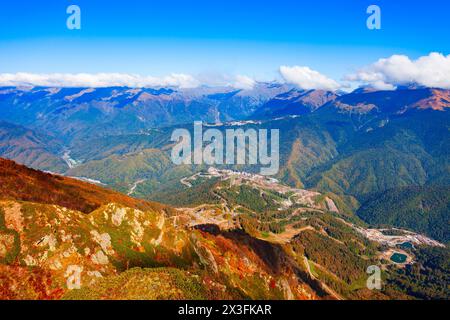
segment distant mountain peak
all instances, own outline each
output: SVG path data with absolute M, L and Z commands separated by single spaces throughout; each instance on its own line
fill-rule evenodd
M 450 107 L 450 90 L 442 89 L 436 89 L 413 85 L 399 87 L 395 90 L 379 90 L 369 87 L 361 87 L 348 94 L 339 97 L 331 105 L 345 112 L 350 112 L 363 113 L 374 112 L 386 114 L 401 114 L 411 110 L 427 110 L 444 111 Z
M 338 97 L 338 95 L 332 91 L 320 90 L 306 90 L 295 88 L 289 90 L 276 96 L 263 105 L 255 112 L 254 117 L 259 118 L 273 118 L 286 116 L 299 115 L 313 112 L 328 102 L 332 101 Z

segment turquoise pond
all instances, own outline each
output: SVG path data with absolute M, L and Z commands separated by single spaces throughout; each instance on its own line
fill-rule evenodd
M 408 242 L 403 242 L 405 243 L 401 243 L 399 246 L 400 248 L 407 249 L 413 249 L 414 247 L 412 243 Z
M 395 252 L 390 258 L 390 260 L 396 263 L 402 263 L 406 262 L 407 256 L 404 254 L 399 253 Z

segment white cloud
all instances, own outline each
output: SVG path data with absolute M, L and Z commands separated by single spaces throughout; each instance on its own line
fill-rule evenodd
M 241 75 L 237 75 L 235 78 L 235 80 L 232 84 L 231 82 L 231 86 L 237 89 L 249 90 L 253 89 L 256 83 L 257 82 L 253 79 L 247 76 Z
M 230 87 L 236 89 L 245 90 L 249 90 L 253 89 L 257 82 L 257 81 L 252 78 L 245 75 L 232 75 L 223 73 L 211 72 L 206 73 L 202 73 L 197 76 L 201 83 L 213 87 Z
M 114 86 L 141 87 L 166 87 L 189 88 L 195 88 L 201 85 L 226 86 L 238 89 L 251 90 L 257 82 L 248 76 L 240 75 L 235 76 L 221 75 L 209 79 L 200 77 L 200 79 L 187 74 L 178 74 L 174 73 L 164 77 L 143 76 L 134 74 L 114 73 L 99 73 L 95 74 L 83 73 L 72 74 L 64 73 L 43 74 L 25 73 L 5 73 L 0 75 L 0 86 L 20 86 L 24 85 L 56 87 L 107 87 Z
M 335 90 L 340 88 L 340 85 L 335 80 L 331 79 L 320 73 L 307 67 L 301 66 L 280 66 L 280 73 L 281 75 L 287 83 L 295 84 L 300 88 L 305 90 L 316 89 Z
M 388 58 L 378 60 L 373 64 L 363 68 L 352 74 L 345 77 L 345 80 L 352 81 L 356 81 L 371 85 L 377 89 L 386 90 L 392 90 L 398 85 L 403 85 L 412 83 L 429 87 L 433 87 L 446 89 L 450 89 L 450 55 L 445 56 L 439 53 L 432 53 L 414 60 L 404 55 L 394 55 Z
M 133 74 L 109 73 L 87 74 L 89 73 L 67 74 L 60 73 L 46 74 L 20 73 L 13 74 L 9 73 L 0 74 L 0 85 L 5 86 L 18 86 L 22 85 L 45 86 L 70 87 L 102 87 L 117 86 L 140 87 L 167 87 L 194 88 L 199 86 L 200 82 L 192 76 L 184 74 L 172 74 L 161 78 L 149 76 L 142 76 Z
M 254 79 L 244 75 L 236 75 L 216 74 L 192 76 L 187 74 L 175 73 L 163 77 L 143 76 L 135 74 L 117 73 L 99 73 L 95 74 L 87 73 L 59 73 L 45 74 L 23 73 L 2 73 L 0 77 L 0 86 L 18 86 L 25 85 L 57 87 L 100 87 L 117 86 L 140 87 L 162 87 L 195 88 L 202 85 L 217 86 L 226 86 L 238 89 L 249 90 L 253 89 L 256 83 Z M 445 55 L 438 53 L 432 53 L 414 60 L 404 55 L 395 55 L 379 60 L 372 64 L 364 67 L 344 77 L 344 81 L 348 81 L 357 84 L 367 84 L 379 90 L 394 90 L 397 86 L 411 83 L 431 87 L 450 89 L 450 55 Z M 281 66 L 279 71 L 285 82 L 296 85 L 300 88 L 305 90 L 316 89 L 335 90 L 344 88 L 344 85 L 306 66 Z

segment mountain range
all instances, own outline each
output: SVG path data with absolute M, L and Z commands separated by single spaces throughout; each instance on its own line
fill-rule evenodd
M 360 88 L 348 93 L 319 90 L 302 90 L 286 84 L 259 83 L 251 90 L 203 87 L 192 89 L 164 88 L 80 88 L 0 87 L 0 156 L 14 161 L 0 160 L 0 207 L 4 217 L 0 222 L 0 257 L 3 263 L 1 296 L 12 298 L 228 298 L 333 299 L 448 298 L 450 154 L 450 91 L 413 85 L 388 91 Z M 193 130 L 193 121 L 202 121 L 221 131 L 235 128 L 280 129 L 280 169 L 272 186 L 255 178 L 259 166 L 238 166 L 174 165 L 170 159 L 171 135 L 175 128 Z M 387 286 L 380 292 L 365 289 L 366 268 L 371 264 L 381 264 Z M 80 275 L 83 284 L 78 291 L 67 288 L 67 275 Z M 389 260 L 394 251 L 407 256 L 407 263 L 396 264 Z M 406 248 L 391 239 L 409 239 L 407 235 L 419 241 Z M 155 290 L 143 290 L 140 278 L 152 284 Z M 16 291 L 18 277 L 26 289 Z M 126 284 L 129 288 L 122 293 L 115 289 Z M 244 178 L 237 172 L 247 172 Z

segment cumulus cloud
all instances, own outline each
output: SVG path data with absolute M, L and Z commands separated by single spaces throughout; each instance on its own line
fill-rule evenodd
M 394 55 L 388 58 L 381 59 L 371 65 L 365 67 L 352 74 L 345 77 L 345 80 L 361 82 L 372 86 L 377 89 L 384 90 L 394 90 L 398 85 L 415 84 L 431 87 L 450 89 L 450 55 L 445 56 L 439 53 L 430 53 L 429 55 L 421 57 L 415 60 L 411 60 L 408 56 L 402 55 Z
M 290 83 L 298 86 L 299 88 L 307 90 L 314 89 L 335 90 L 340 88 L 340 85 L 335 80 L 331 79 L 320 73 L 307 67 L 303 66 L 281 66 L 279 71 L 284 80 L 288 83 Z
M 194 88 L 199 86 L 200 82 L 190 75 L 184 74 L 171 74 L 161 78 L 149 76 L 142 76 L 133 74 L 113 73 L 104 73 L 90 74 L 86 73 L 68 74 L 62 73 L 44 74 L 22 73 L 5 73 L 0 75 L 0 85 L 5 86 L 19 86 L 23 85 L 44 86 L 71 87 L 102 87 L 117 86 L 140 87 L 167 87 Z

